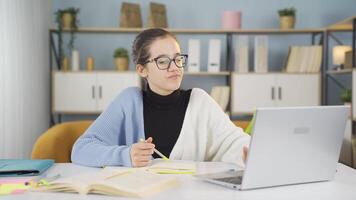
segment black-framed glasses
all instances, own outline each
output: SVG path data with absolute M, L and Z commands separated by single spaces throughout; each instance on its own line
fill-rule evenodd
M 165 55 L 162 55 L 155 58 L 151 59 L 147 61 L 142 65 L 144 65 L 148 63 L 155 62 L 158 69 L 163 70 L 169 69 L 171 62 L 174 62 L 175 64 L 178 68 L 182 68 L 186 66 L 187 64 L 188 55 L 184 54 L 181 54 L 177 55 L 172 59 Z

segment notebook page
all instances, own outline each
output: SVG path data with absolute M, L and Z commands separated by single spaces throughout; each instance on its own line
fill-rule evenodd
M 176 160 L 171 160 L 167 161 L 159 159 L 157 159 L 153 161 L 151 166 L 148 167 L 148 171 L 149 171 L 162 174 L 194 174 L 196 171 L 196 163 L 192 161 Z
M 178 185 L 178 181 L 175 177 L 160 175 L 149 172 L 144 168 L 140 168 L 142 169 L 137 169 L 129 173 L 122 174 L 117 176 L 113 176 L 104 180 L 95 183 L 91 186 L 92 191 L 99 191 L 104 192 L 108 194 L 128 196 L 133 196 L 142 197 L 151 195 L 155 193 L 174 186 Z

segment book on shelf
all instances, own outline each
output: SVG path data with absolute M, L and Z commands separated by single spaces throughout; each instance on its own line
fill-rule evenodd
M 236 48 L 235 59 L 235 71 L 238 72 L 242 73 L 246 73 L 250 70 L 248 69 L 249 57 L 249 47 L 248 36 L 246 35 L 237 36 Z
M 199 72 L 200 70 L 200 40 L 198 39 L 189 39 L 188 46 L 188 72 Z
M 254 41 L 254 71 L 258 73 L 266 73 L 268 70 L 268 36 L 264 35 L 259 35 L 261 36 L 255 36 Z
M 148 20 L 148 27 L 155 27 L 168 28 L 167 16 L 166 9 L 165 5 L 163 4 L 151 2 L 150 5 L 149 15 Z
M 319 72 L 321 67 L 322 59 L 322 46 L 318 45 L 314 45 L 310 46 L 290 46 L 288 56 L 285 68 L 285 71 L 291 73 L 312 73 Z
M 218 39 L 210 39 L 209 42 L 208 60 L 208 72 L 220 72 L 220 67 L 221 41 Z
M 179 182 L 176 177 L 159 174 L 148 171 L 147 168 L 128 168 L 106 167 L 97 173 L 87 173 L 64 178 L 60 178 L 49 183 L 49 185 L 32 188 L 32 191 L 39 192 L 63 192 L 85 194 L 97 194 L 117 196 L 136 197 L 149 197 L 161 191 L 178 186 Z
M 225 112 L 227 109 L 228 104 L 230 96 L 230 87 L 228 86 L 214 86 L 212 89 L 210 94 L 211 96 L 217 103 L 222 109 Z
M 139 4 L 129 3 L 123 2 L 121 5 L 120 23 L 120 27 L 129 28 L 138 27 L 138 28 L 142 27 L 142 22 L 140 6 Z

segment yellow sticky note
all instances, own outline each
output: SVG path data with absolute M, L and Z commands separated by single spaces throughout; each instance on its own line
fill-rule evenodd
M 1 184 L 0 187 L 0 195 L 17 194 L 22 193 L 28 190 L 29 188 L 30 187 L 22 183 L 11 183 L 7 184 Z

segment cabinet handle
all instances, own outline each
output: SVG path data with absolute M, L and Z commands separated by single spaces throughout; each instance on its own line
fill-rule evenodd
M 274 87 L 271 87 L 271 97 L 273 101 L 275 98 L 275 92 Z
M 96 87 L 92 86 L 92 99 L 95 99 L 95 88 Z
M 99 97 L 101 100 L 102 96 L 102 86 L 99 86 Z
M 280 87 L 278 87 L 278 92 L 279 100 L 283 99 L 282 98 L 282 88 Z

